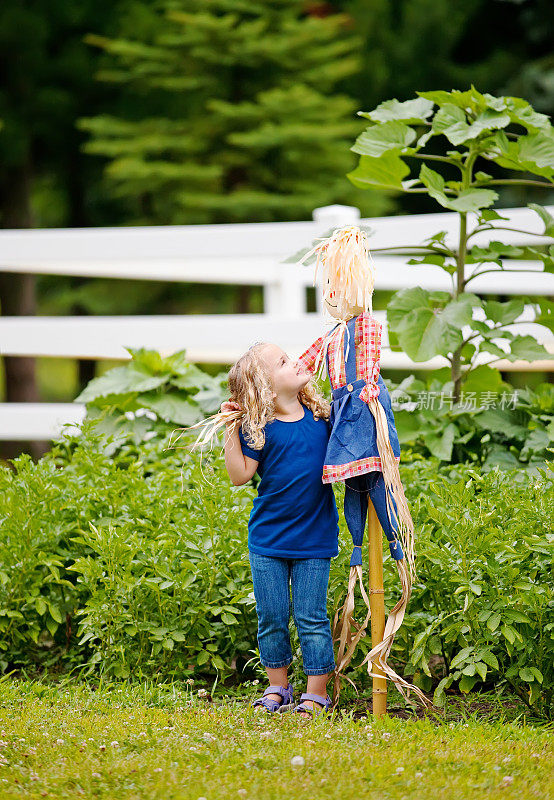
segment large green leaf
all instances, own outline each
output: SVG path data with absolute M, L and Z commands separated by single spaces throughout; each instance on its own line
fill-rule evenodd
M 509 438 L 514 438 L 520 441 L 524 440 L 528 433 L 527 428 L 519 423 L 517 415 L 512 411 L 499 408 L 491 408 L 485 410 L 476 417 L 477 424 L 483 429 L 490 432 L 499 433 Z
M 435 115 L 432 125 L 433 133 L 443 133 L 453 145 L 458 145 L 465 141 L 468 137 L 469 126 L 463 109 L 456 105 L 449 103 L 445 103 Z
M 507 352 L 493 342 L 489 340 L 483 340 L 479 345 L 479 351 L 489 353 L 497 358 L 504 358 Z
M 186 389 L 191 391 L 204 390 L 209 390 L 213 388 L 214 382 L 219 383 L 219 379 L 212 376 L 200 369 L 194 364 L 189 363 L 185 372 L 179 377 L 171 379 L 171 385 L 182 389 Z
M 400 122 L 392 121 L 375 125 L 365 130 L 357 139 L 351 150 L 359 154 L 377 158 L 388 151 L 400 152 L 409 147 L 416 137 L 415 130 Z
M 477 296 L 469 293 L 465 293 L 455 300 L 449 303 L 440 313 L 442 319 L 452 325 L 460 327 L 471 324 L 473 315 L 473 307 L 480 306 L 481 302 Z
M 134 363 L 126 366 L 116 367 L 99 377 L 92 380 L 74 401 L 87 403 L 99 397 L 105 397 L 112 394 L 123 394 L 131 392 L 147 391 L 159 387 L 167 381 L 169 375 L 152 375 L 148 369 Z
M 518 141 L 520 158 L 524 163 L 530 162 L 540 168 L 548 168 L 554 174 L 554 134 L 541 131 L 539 132 L 520 137 Z
M 473 392 L 479 394 L 485 392 L 494 392 L 499 393 L 510 388 L 507 383 L 503 382 L 501 374 L 498 369 L 485 365 L 480 365 L 469 372 L 464 382 L 463 387 L 464 391 Z
M 441 107 L 445 105 L 450 104 L 458 106 L 462 109 L 468 108 L 475 109 L 478 103 L 483 109 L 488 105 L 484 96 L 472 87 L 472 89 L 464 91 L 455 90 L 448 92 L 443 90 L 429 91 L 415 91 L 418 96 L 431 101 Z
M 142 366 L 152 374 L 161 373 L 159 372 L 165 371 L 163 358 L 158 351 L 144 348 L 136 348 L 126 347 L 125 349 L 132 355 L 134 364 L 139 364 Z
M 165 368 L 175 374 L 182 375 L 186 374 L 190 366 L 192 366 L 186 357 L 186 350 L 184 349 L 165 357 L 163 361 Z
M 410 173 L 410 169 L 396 153 L 386 152 L 377 158 L 362 155 L 356 168 L 346 175 L 350 181 L 359 188 L 403 189 L 402 179 Z
M 415 361 L 425 361 L 437 355 L 446 355 L 456 349 L 462 343 L 462 332 L 443 319 L 435 299 L 436 293 L 431 293 L 418 287 L 411 289 L 402 290 L 396 294 L 387 309 L 387 318 L 392 329 L 397 335 L 401 348 Z M 440 293 L 437 299 L 444 300 L 443 295 L 448 293 Z
M 464 190 L 460 192 L 457 198 L 448 198 L 446 207 L 461 213 L 475 211 L 492 205 L 498 197 L 498 193 L 489 189 L 481 189 L 477 188 Z
M 443 323 L 439 319 L 430 308 L 420 308 L 410 312 L 397 330 L 400 345 L 414 361 L 424 361 L 440 354 L 445 354 L 457 348 L 462 340 L 461 333 L 452 329 Z
M 423 123 L 432 113 L 434 103 L 423 98 L 416 99 L 400 102 L 396 99 L 387 100 L 379 105 L 371 112 L 357 112 L 361 116 L 367 118 L 375 122 L 400 121 L 411 124 Z
M 429 253 L 419 258 L 413 258 L 407 261 L 407 264 L 412 265 L 428 264 L 436 266 L 444 267 L 446 256 L 435 253 L 431 251 Z
M 532 132 L 536 132 L 540 130 L 548 131 L 552 129 L 550 119 L 547 115 L 535 111 L 529 103 L 521 98 L 512 96 L 503 98 L 512 122 L 520 124 Z
M 420 180 L 428 189 L 430 196 L 434 198 L 443 207 L 462 213 L 473 211 L 492 205 L 499 195 L 494 191 L 489 189 L 482 189 L 474 188 L 466 189 L 458 193 L 458 196 L 447 196 L 445 192 L 445 183 L 443 177 L 435 171 L 430 169 L 426 164 L 423 164 L 420 171 Z
M 227 399 L 228 393 L 224 391 L 220 384 L 214 381 L 213 385 L 209 388 L 200 391 L 194 395 L 194 400 L 205 414 L 212 414 L 218 412 L 222 402 Z
M 506 356 L 511 362 L 517 359 L 525 360 L 529 362 L 540 359 L 548 359 L 551 355 L 544 347 L 531 336 L 516 336 L 511 343 L 511 353 Z
M 503 257 L 516 258 L 524 255 L 524 249 L 498 241 L 490 241 L 486 247 L 480 247 L 476 246 L 471 249 L 470 256 L 470 263 L 490 261 L 501 265 Z
M 427 188 L 431 197 L 437 200 L 442 205 L 446 207 L 447 199 L 444 190 L 444 179 L 439 173 L 429 168 L 426 164 L 422 164 L 419 177 L 421 181 Z
M 450 461 L 452 457 L 452 452 L 454 440 L 458 431 L 456 426 L 451 422 L 441 433 L 426 433 L 423 437 L 425 444 L 434 456 L 444 461 Z
M 509 140 L 503 131 L 498 131 L 490 138 L 489 147 L 480 153 L 483 157 L 494 161 L 501 166 L 511 169 L 527 172 L 549 178 L 554 175 L 554 162 L 552 158 L 552 136 L 543 133 L 531 134 L 527 136 L 521 136 L 516 140 Z
M 529 203 L 528 207 L 535 211 L 540 217 L 544 224 L 544 229 L 543 233 L 547 236 L 554 236 L 554 217 L 543 207 L 537 204 L 533 203 Z
M 549 328 L 550 330 L 554 332 L 554 302 L 550 301 L 545 298 L 538 298 L 538 305 L 539 309 L 535 318 L 535 322 Z
M 478 219 L 478 223 L 480 224 L 494 220 L 509 220 L 509 218 L 505 216 L 501 216 L 498 212 L 493 209 L 483 209 L 479 214 Z
M 400 444 L 404 444 L 413 443 L 419 436 L 428 431 L 428 428 L 420 421 L 419 416 L 411 411 L 399 410 L 395 410 L 395 420 Z
M 166 421 L 186 426 L 191 425 L 201 420 L 203 415 L 198 405 L 180 397 L 173 393 L 158 394 L 154 392 L 141 394 L 137 399 L 142 405 L 152 410 L 160 417 Z
M 536 455 L 541 453 L 549 446 L 551 439 L 547 430 L 543 429 L 535 429 L 530 434 L 525 441 L 524 446 L 521 451 L 520 458 L 526 459 L 533 455 Z
M 508 450 L 504 446 L 494 443 L 491 447 L 483 464 L 483 468 L 488 470 L 497 467 L 504 470 L 516 469 L 517 468 L 521 469 L 521 463 L 517 457 L 512 452 Z
M 414 309 L 422 306 L 425 307 L 429 306 L 429 302 L 430 292 L 420 287 L 413 287 L 400 290 L 393 296 L 387 307 L 387 320 L 390 328 L 395 331 L 406 315 Z
M 490 109 L 486 109 L 476 117 L 475 121 L 471 123 L 467 132 L 467 139 L 471 139 L 475 138 L 484 132 L 506 127 L 510 122 L 510 115 L 504 112 L 501 112 Z
M 489 301 L 484 303 L 484 308 L 487 318 L 497 324 L 506 325 L 513 322 L 523 313 L 524 307 L 524 303 L 522 299 L 517 298 L 506 302 Z

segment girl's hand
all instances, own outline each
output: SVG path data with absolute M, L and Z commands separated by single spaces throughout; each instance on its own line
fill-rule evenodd
M 240 411 L 242 410 L 239 404 L 234 401 L 230 400 L 224 401 L 221 405 L 220 410 L 223 414 L 225 412 Z

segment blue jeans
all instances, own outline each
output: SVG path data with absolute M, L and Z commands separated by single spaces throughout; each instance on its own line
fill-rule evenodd
M 292 589 L 292 612 L 300 642 L 305 675 L 322 675 L 333 671 L 335 667 L 333 646 L 330 623 L 327 613 L 327 593 L 331 558 L 305 558 L 291 559 L 266 556 L 249 552 L 258 620 L 258 632 L 257 637 L 261 662 L 264 667 L 277 668 L 289 666 L 293 660 L 289 633 L 290 605 L 289 582 Z

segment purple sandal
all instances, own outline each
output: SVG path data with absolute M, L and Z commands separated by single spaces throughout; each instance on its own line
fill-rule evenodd
M 293 701 L 293 685 L 289 682 L 287 687 L 271 685 L 265 689 L 263 696 L 257 699 L 251 704 L 252 708 L 258 706 L 262 706 L 268 713 L 271 712 L 281 711 L 284 705 L 290 706 Z M 279 694 L 282 698 L 281 703 L 272 698 L 266 697 L 269 694 Z
M 323 712 L 327 712 L 332 701 L 329 695 L 325 697 L 311 693 L 301 693 L 301 701 L 306 700 L 311 700 L 324 706 L 320 709 L 316 710 L 316 706 L 310 707 L 306 706 L 303 702 L 301 702 L 293 708 L 293 712 L 306 712 L 312 714 L 313 717 L 317 717 Z

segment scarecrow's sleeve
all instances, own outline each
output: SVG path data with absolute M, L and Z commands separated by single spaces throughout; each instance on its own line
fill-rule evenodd
M 372 315 L 367 312 L 363 312 L 360 316 L 359 320 L 361 327 L 361 341 L 359 346 L 361 350 L 357 359 L 361 375 L 365 379 L 366 383 L 358 397 L 368 403 L 372 397 L 378 397 L 380 390 L 377 384 L 380 372 L 381 332 L 381 325 Z
M 324 336 L 321 336 L 298 358 L 297 363 L 303 367 L 308 373 L 313 374 L 315 365 L 318 356 L 322 348 L 324 340 Z

